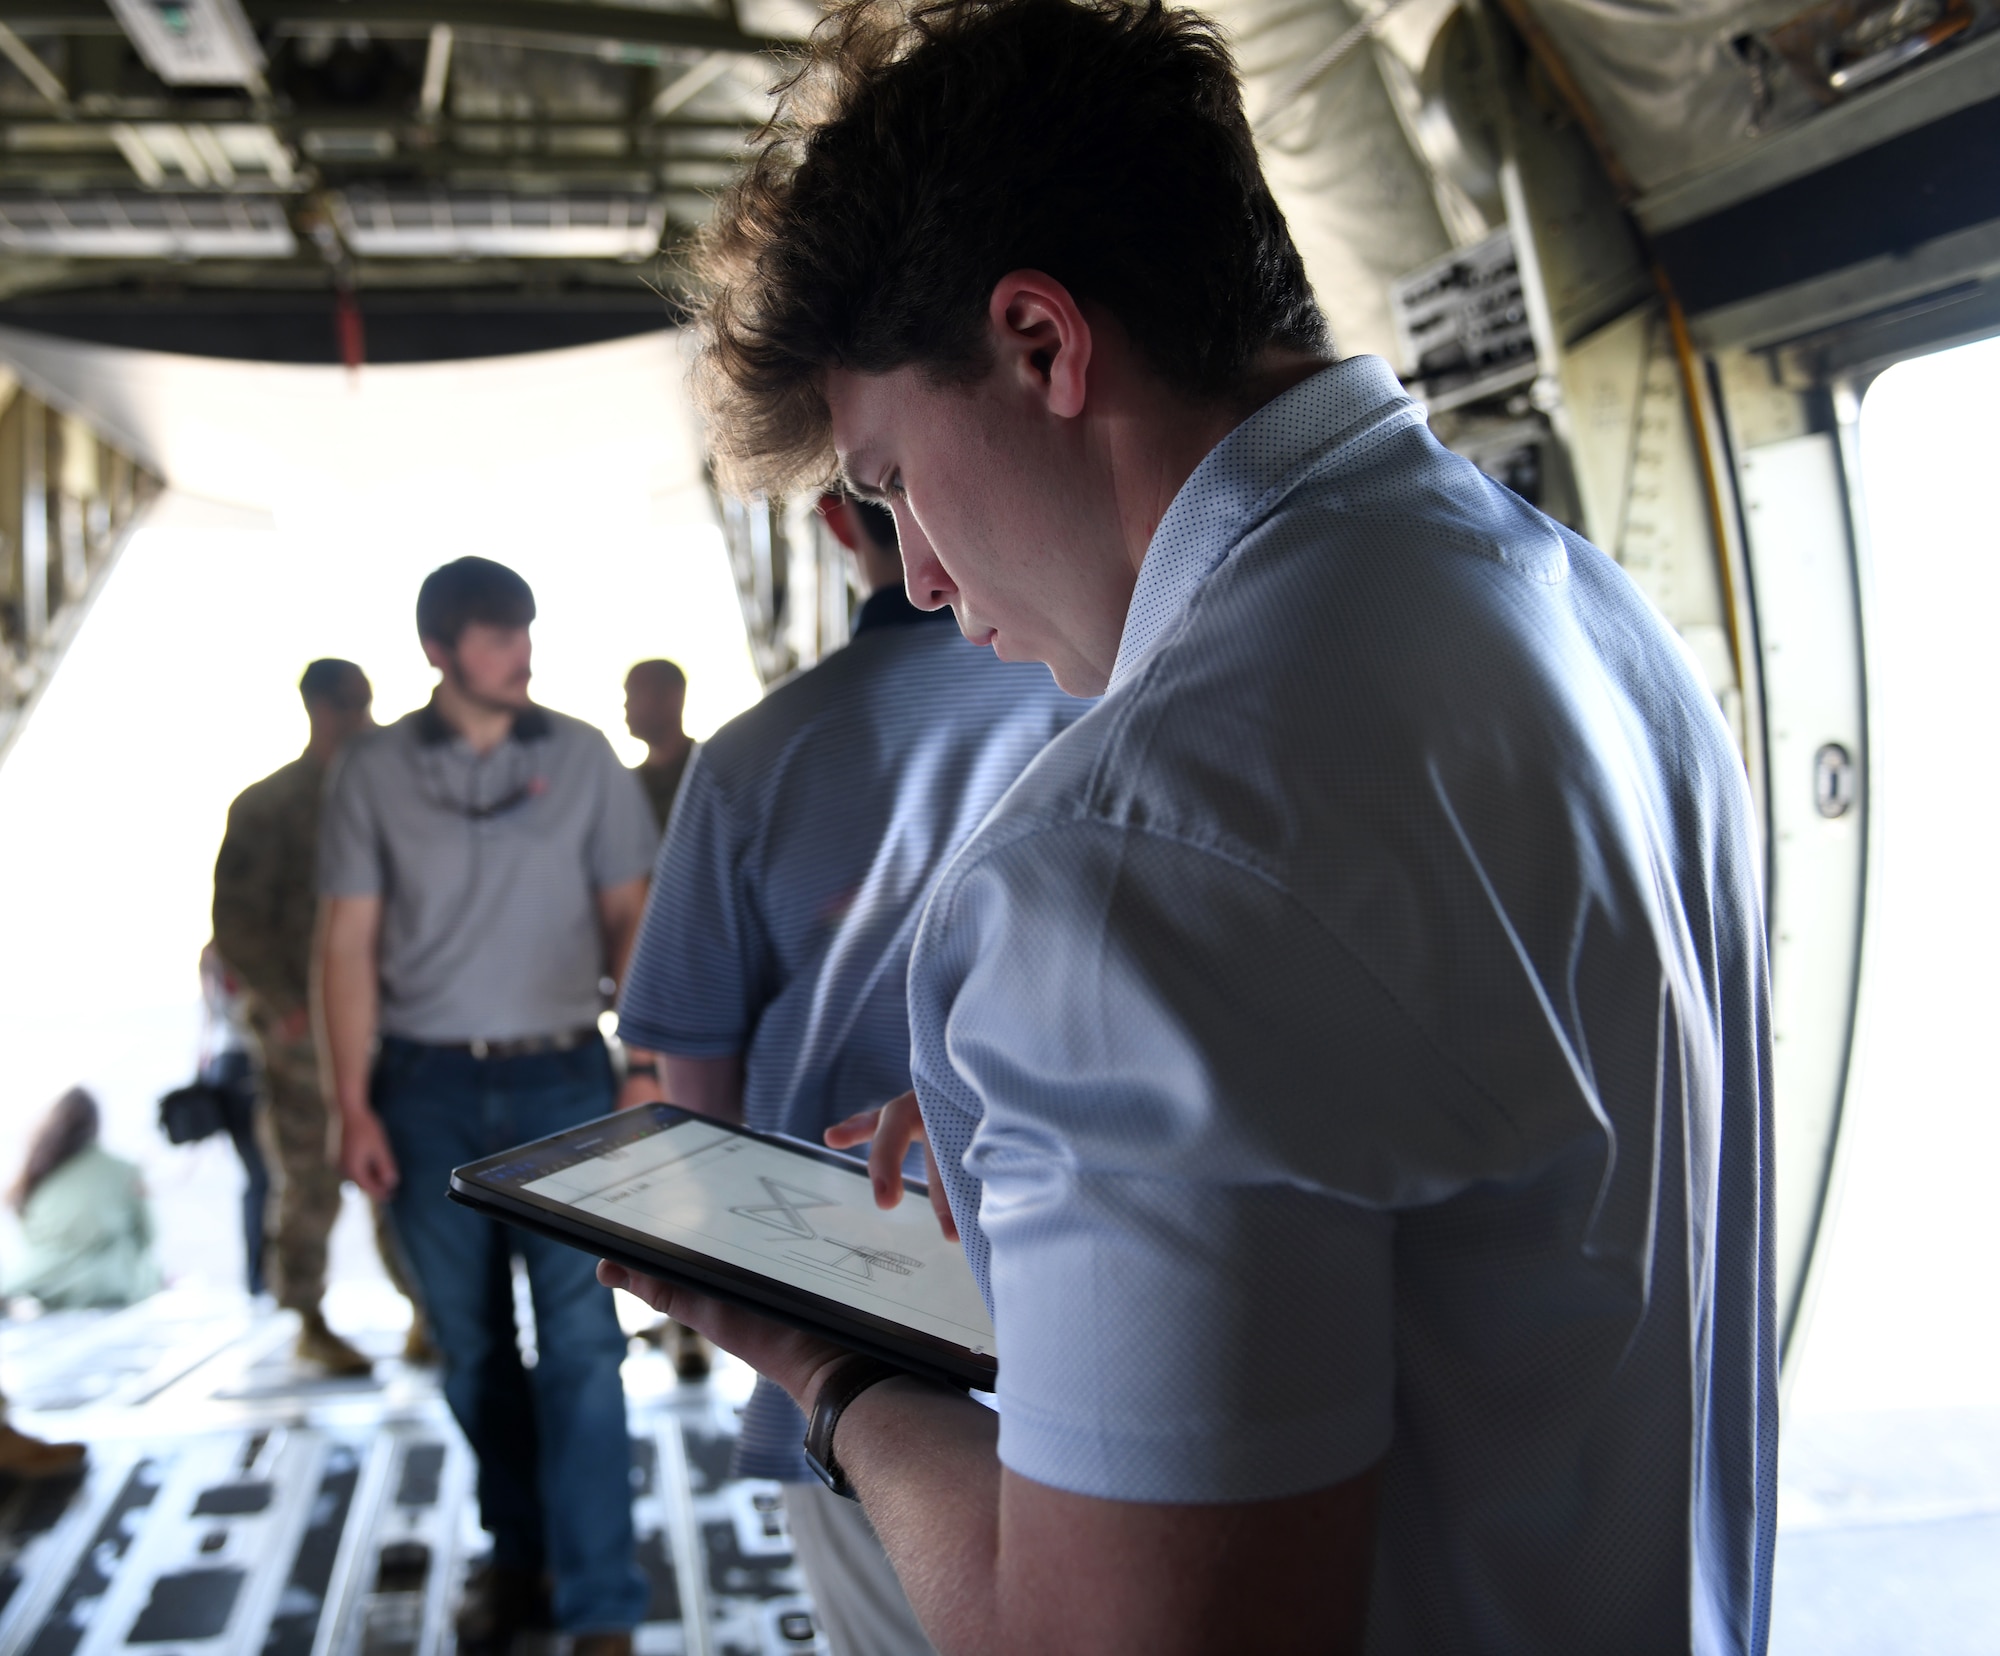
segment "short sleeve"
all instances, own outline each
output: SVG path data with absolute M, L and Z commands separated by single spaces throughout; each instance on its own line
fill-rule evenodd
M 912 966 L 913 1064 L 928 1129 L 976 1273 L 987 1287 L 999 1342 L 1002 1460 L 1018 1473 L 1077 1493 L 1131 1501 L 1255 1501 L 1329 1486 L 1372 1466 L 1388 1449 L 1395 1377 L 1392 1290 L 1395 1206 L 1432 1188 L 1431 1170 L 1462 1159 L 1489 1112 L 1336 941 L 1276 885 L 1214 850 L 1091 821 L 1025 836 L 948 875 L 923 924 Z
M 600 780 L 602 804 L 589 841 L 590 880 L 601 891 L 647 875 L 660 844 L 658 827 L 640 781 L 617 757 L 608 740 L 593 730 Z
M 317 851 L 317 884 L 321 897 L 381 896 L 385 886 L 380 825 L 371 795 L 367 767 L 360 761 L 363 748 L 353 744 L 335 761 L 321 809 L 321 823 Z
M 744 878 L 744 847 L 723 790 L 704 763 L 698 747 L 686 772 L 659 856 L 637 942 L 620 995 L 620 1037 L 642 1048 L 690 1057 L 728 1057 L 748 1047 L 757 1009 L 768 996 L 763 986 L 769 955 Z

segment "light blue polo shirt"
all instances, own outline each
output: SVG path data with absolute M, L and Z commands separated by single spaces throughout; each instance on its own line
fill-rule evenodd
M 911 607 L 900 588 L 883 588 L 864 605 L 851 643 L 780 686 L 697 748 L 678 795 L 620 1001 L 620 1036 L 643 1048 L 692 1057 L 744 1057 L 746 1125 L 816 1141 L 831 1123 L 895 1097 L 910 1087 L 907 963 L 922 902 L 938 870 L 1045 744 L 1089 706 L 1062 693 L 1041 664 L 1008 664 L 963 639 L 947 610 L 928 615 Z M 781 1390 L 763 1384 L 745 1419 L 738 1464 L 743 1474 L 803 1481 L 811 1476 L 800 1453 L 805 1422 Z
M 1031 1479 L 1092 1496 L 1143 1502 L 1258 1501 L 1324 1487 L 1383 1466 L 1368 1650 L 1754 1652 L 1767 1625 L 1777 1428 L 1771 1260 L 1768 985 L 1750 810 L 1740 759 L 1685 649 L 1612 561 L 1440 446 L 1383 363 L 1360 357 L 1325 370 L 1264 407 L 1217 446 L 1179 492 L 1147 551 L 1107 696 L 1042 754 L 940 878 L 911 965 L 913 1067 L 935 1153 L 999 1336 L 1002 1460 Z

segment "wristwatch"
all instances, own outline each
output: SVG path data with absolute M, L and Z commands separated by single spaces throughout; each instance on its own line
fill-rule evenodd
M 837 1462 L 833 1452 L 833 1435 L 842 1412 L 864 1391 L 884 1380 L 905 1377 L 906 1372 L 887 1362 L 857 1354 L 841 1361 L 822 1383 L 814 1403 L 804 1442 L 804 1456 L 814 1473 L 834 1494 L 852 1500 L 857 1498 L 856 1492 Z

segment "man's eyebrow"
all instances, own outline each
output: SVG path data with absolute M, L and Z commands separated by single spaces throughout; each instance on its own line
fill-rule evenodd
M 860 481 L 856 474 L 857 470 L 865 470 L 865 456 L 853 456 L 841 462 L 836 476 L 842 489 L 847 495 L 874 502 L 885 502 L 887 497 L 884 491 L 870 484 Z

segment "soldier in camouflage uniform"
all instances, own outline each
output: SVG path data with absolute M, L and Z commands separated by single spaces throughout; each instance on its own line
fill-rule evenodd
M 372 690 L 362 670 L 350 662 L 324 658 L 309 665 L 300 683 L 312 734 L 302 755 L 244 791 L 233 803 L 216 867 L 213 918 L 215 946 L 244 990 L 244 1003 L 260 1056 L 265 1103 L 259 1125 L 277 1181 L 269 1230 L 268 1276 L 278 1301 L 302 1317 L 299 1355 L 340 1374 L 368 1372 L 369 1360 L 327 1328 L 319 1307 L 325 1288 L 328 1237 L 339 1211 L 341 1176 L 329 1153 L 329 1120 L 309 1011 L 309 973 L 316 912 L 316 858 L 321 802 L 327 769 L 346 740 L 372 724 Z

